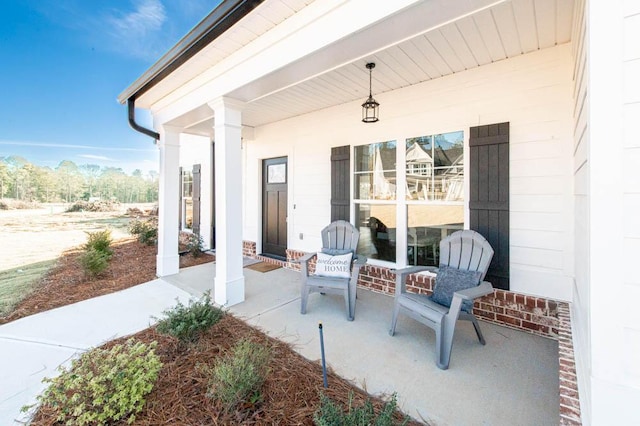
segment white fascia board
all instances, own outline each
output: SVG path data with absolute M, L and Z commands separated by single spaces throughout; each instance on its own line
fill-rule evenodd
M 235 91 L 239 94 L 244 93 L 239 89 L 252 83 L 258 86 L 263 83 L 269 87 L 254 87 L 251 94 L 262 91 L 268 93 L 276 87 L 283 88 L 293 85 L 395 44 L 439 26 L 502 2 L 493 0 L 418 1 L 412 0 L 380 1 L 359 0 L 343 1 L 332 1 L 315 2 L 224 60 L 212 66 L 209 70 L 178 88 L 150 106 L 157 123 L 166 123 L 219 96 L 227 95 Z M 340 41 L 348 41 L 355 36 L 357 43 L 352 42 L 347 49 L 340 45 Z M 258 81 L 272 74 L 281 81 Z M 365 34 L 365 30 L 379 23 L 375 30 Z M 295 71 L 288 68 L 293 65 L 299 65 Z M 336 46 L 330 53 L 325 48 Z M 245 102 L 253 99 L 239 97 Z M 314 54 L 321 53 L 314 62 Z

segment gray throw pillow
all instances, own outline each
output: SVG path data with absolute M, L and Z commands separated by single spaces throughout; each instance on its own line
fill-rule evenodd
M 435 281 L 435 286 L 433 294 L 431 298 L 435 302 L 444 306 L 450 307 L 453 297 L 454 292 L 478 286 L 482 275 L 480 271 L 468 271 L 441 265 L 438 271 Z M 473 307 L 473 301 L 463 301 L 462 310 L 470 313 Z

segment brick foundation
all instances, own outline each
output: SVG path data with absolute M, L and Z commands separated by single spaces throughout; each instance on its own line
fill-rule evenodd
M 560 425 L 581 425 L 581 419 L 571 329 L 569 304 L 545 298 L 515 293 L 495 288 L 493 295 L 485 296 L 474 303 L 474 314 L 483 320 L 522 331 L 557 340 L 559 349 L 560 409 Z M 358 285 L 376 292 L 391 295 L 395 294 L 395 274 L 388 268 L 371 265 L 365 265 L 360 272 Z M 415 274 L 407 278 L 407 290 L 422 294 L 432 294 L 435 278 L 429 275 Z M 300 271 L 300 265 L 294 261 L 306 253 L 301 251 L 287 250 L 287 261 L 285 267 L 296 271 Z
M 559 362 L 559 384 L 560 406 L 560 425 L 581 425 L 581 415 L 574 355 L 572 336 L 569 304 L 561 302 L 558 305 L 558 340 Z
M 257 256 L 256 243 L 251 241 L 243 241 L 243 250 L 242 248 L 243 257 L 256 258 Z

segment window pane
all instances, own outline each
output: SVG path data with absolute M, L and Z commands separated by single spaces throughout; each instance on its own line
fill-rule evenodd
M 439 252 L 439 244 L 441 239 L 458 230 L 463 229 L 464 221 L 464 205 L 408 205 L 407 264 L 412 265 L 419 265 L 438 266 Z
M 360 232 L 360 237 L 357 252 L 371 258 L 395 262 L 396 232 L 396 217 L 395 213 L 396 209 L 395 205 L 384 205 L 356 204 L 356 225 Z
M 193 176 L 191 171 L 185 171 L 183 172 L 182 181 L 182 196 L 185 197 L 190 197 L 192 196 L 193 188 Z
M 396 172 L 395 167 L 396 145 L 396 141 L 391 141 L 360 146 L 355 147 L 355 193 L 354 195 L 355 199 L 365 199 L 390 200 L 395 199 L 396 193 Z
M 414 200 L 431 200 L 464 201 L 464 166 L 463 143 L 464 135 L 463 131 L 459 131 L 431 136 L 425 136 L 407 139 L 406 148 L 407 198 Z
M 193 227 L 193 202 L 192 198 L 185 198 L 184 203 L 184 228 L 187 229 L 192 229 Z

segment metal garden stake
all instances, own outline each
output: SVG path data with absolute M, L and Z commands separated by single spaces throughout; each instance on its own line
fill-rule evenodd
M 323 380 L 324 388 L 328 388 L 327 375 L 326 367 L 325 354 L 324 348 L 323 331 L 323 327 L 321 322 L 320 321 L 319 326 L 320 341 L 321 349 L 322 368 L 323 374 Z

